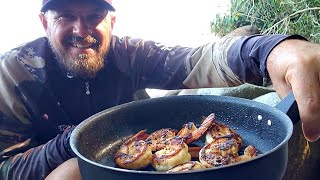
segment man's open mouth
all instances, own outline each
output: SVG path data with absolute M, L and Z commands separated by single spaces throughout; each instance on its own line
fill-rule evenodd
M 77 48 L 93 48 L 96 44 L 95 43 L 93 44 L 89 43 L 91 44 L 86 44 L 80 43 L 82 44 L 78 43 L 70 43 L 71 46 Z
M 78 48 L 84 49 L 87 48 L 93 48 L 99 45 L 99 41 L 95 38 L 93 36 L 89 36 L 85 38 L 80 37 L 76 36 L 73 36 L 69 38 L 66 41 L 67 43 L 73 47 Z

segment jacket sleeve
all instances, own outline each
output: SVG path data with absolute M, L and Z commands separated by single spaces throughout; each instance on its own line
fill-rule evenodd
M 54 169 L 59 165 L 68 159 L 75 156 L 71 150 L 69 144 L 69 138 L 72 128 L 68 129 L 51 140 L 44 144 L 39 142 L 36 135 L 33 122 L 34 118 L 28 110 L 29 108 L 25 106 L 22 99 L 25 98 L 19 88 L 19 83 L 27 81 L 35 81 L 34 76 L 28 71 L 28 67 L 32 64 L 26 64 L 17 57 L 19 50 L 14 50 L 6 54 L 0 60 L 0 140 L 0 158 L 1 162 L 0 167 L 0 179 L 43 179 Z M 31 52 L 28 57 L 24 58 L 33 58 Z M 41 63 L 36 66 L 42 66 Z
M 230 46 L 227 53 L 227 61 L 228 65 L 234 74 L 240 79 L 246 82 L 258 85 L 267 85 L 270 81 L 266 66 L 267 57 L 275 46 L 281 42 L 287 39 L 296 39 L 307 40 L 301 36 L 297 35 L 290 35 L 292 36 L 284 35 L 270 35 L 266 36 L 258 35 L 253 36 L 239 38 L 235 43 Z
M 249 83 L 257 85 L 267 85 L 270 81 L 266 67 L 266 61 L 269 54 L 275 46 L 284 40 L 289 39 L 301 39 L 306 40 L 302 37 L 297 35 L 287 36 L 289 35 L 270 35 L 266 36 L 262 35 L 255 35 L 251 36 L 225 36 L 218 40 L 214 43 L 203 46 L 190 52 L 190 56 L 186 60 L 188 66 L 190 70 L 187 72 L 188 76 L 184 82 L 185 86 L 190 88 L 213 87 L 225 87 L 236 86 L 245 83 Z
M 110 60 L 114 60 L 114 62 L 121 72 L 128 74 L 128 78 L 132 79 L 134 85 L 134 89 L 150 88 L 165 89 L 201 88 L 210 87 L 218 87 L 235 86 L 244 83 L 238 77 L 233 74 L 232 70 L 228 66 L 227 61 L 227 50 L 231 44 L 235 42 L 237 38 L 222 39 L 216 42 L 209 43 L 198 47 L 186 47 L 178 46 L 170 47 L 163 44 L 151 41 L 146 41 L 139 39 L 128 37 L 118 38 L 114 36 L 111 45 Z
M 192 48 L 179 46 L 171 47 L 166 46 L 160 43 L 127 37 L 121 38 L 113 37 L 111 55 L 110 59 L 113 59 L 118 68 L 123 72 L 128 73 L 128 78 L 132 78 L 135 89 L 149 88 L 168 89 L 225 87 L 236 86 L 245 83 L 249 83 L 257 85 L 264 85 L 265 80 L 269 78 L 266 69 L 266 59 L 273 48 L 278 44 L 284 40 L 293 38 L 300 39 L 305 39 L 297 35 L 290 36 L 286 35 L 273 35 L 265 36 L 261 35 L 247 36 L 234 36 L 226 36 L 221 38 L 216 41 Z

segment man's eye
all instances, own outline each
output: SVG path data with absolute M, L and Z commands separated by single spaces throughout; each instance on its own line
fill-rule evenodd
M 99 14 L 94 14 L 89 17 L 92 19 L 102 19 L 103 17 Z
M 105 17 L 105 15 L 99 14 L 93 14 L 88 17 L 90 21 L 95 21 L 93 22 L 102 21 Z
M 60 15 L 59 19 L 66 21 L 70 21 L 75 19 L 75 16 L 71 14 L 64 14 Z

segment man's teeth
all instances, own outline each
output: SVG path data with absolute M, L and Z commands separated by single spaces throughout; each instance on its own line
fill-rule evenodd
M 92 44 L 72 44 L 73 47 L 80 48 L 88 48 L 92 46 Z

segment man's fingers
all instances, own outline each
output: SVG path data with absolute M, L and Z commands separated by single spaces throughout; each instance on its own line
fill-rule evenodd
M 311 74 L 313 73 L 301 73 L 294 77 L 291 82 L 293 92 L 297 102 L 299 110 L 301 121 L 303 124 L 303 131 L 306 139 L 313 142 L 320 138 L 320 98 L 319 94 L 320 90 L 320 86 L 319 77 L 317 73 Z
M 302 123 L 302 129 L 305 137 L 308 141 L 313 142 L 318 140 L 320 136 L 319 130 L 315 128 L 311 125 L 310 124 Z
M 290 85 L 286 84 L 286 82 L 282 82 L 277 84 L 275 83 L 273 83 L 274 88 L 276 91 L 278 95 L 281 99 L 285 98 L 289 93 L 292 90 Z
M 303 131 L 306 139 L 310 141 L 314 141 L 318 139 L 320 135 L 320 83 L 319 79 L 320 65 L 320 46 L 306 41 L 295 40 L 286 40 L 282 42 L 273 49 L 267 59 L 267 68 L 275 89 L 281 98 L 285 97 L 289 93 L 289 89 L 291 88 L 298 104 L 299 112 L 303 126 Z

